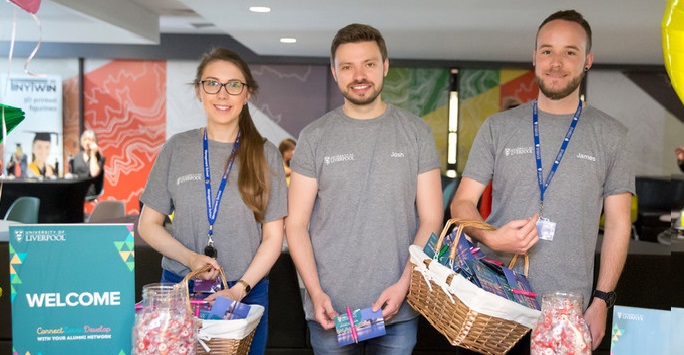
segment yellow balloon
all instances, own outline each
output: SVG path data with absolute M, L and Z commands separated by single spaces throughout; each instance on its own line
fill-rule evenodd
M 671 80 L 672 84 L 680 99 L 684 104 L 684 0 L 666 0 L 666 7 L 661 26 L 662 30 L 663 52 L 666 69 Z

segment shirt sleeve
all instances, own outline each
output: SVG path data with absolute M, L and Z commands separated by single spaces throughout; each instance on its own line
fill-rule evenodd
M 433 134 L 432 135 L 432 130 L 429 125 L 425 124 L 425 128 L 420 130 L 419 142 L 419 152 L 420 156 L 419 169 L 419 174 L 435 169 L 437 169 L 441 167 Z
M 632 160 L 633 154 L 631 154 L 627 140 L 627 134 L 623 134 L 618 144 L 613 144 L 612 160 L 608 167 L 606 174 L 603 197 L 606 197 L 627 192 L 635 195 L 635 179 Z
M 301 133 L 297 142 L 297 146 L 291 162 L 291 167 L 292 171 L 305 176 L 313 178 L 317 177 L 315 154 L 315 145 L 313 142 L 312 131 L 305 128 Z
M 173 140 L 169 140 L 163 147 L 156 159 L 154 164 L 148 176 L 148 179 L 144 190 L 140 197 L 140 201 L 144 204 L 164 214 L 170 214 L 173 210 L 173 203 L 171 193 L 168 184 L 168 177 L 172 155 Z
M 471 147 L 464 171 L 462 176 L 470 178 L 486 186 L 493 176 L 495 151 L 492 132 L 491 120 L 489 117 L 483 124 L 479 130 Z

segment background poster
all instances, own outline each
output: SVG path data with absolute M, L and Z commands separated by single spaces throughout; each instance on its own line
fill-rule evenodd
M 5 146 L 4 161 L 9 162 L 10 157 L 16 150 L 16 144 L 20 144 L 29 164 L 32 162 L 32 146 L 36 131 L 49 133 L 51 144 L 50 154 L 47 162 L 61 172 L 64 171 L 63 153 L 62 94 L 62 80 L 60 75 L 47 75 L 38 77 L 26 75 L 11 75 L 8 83 L 7 76 L 3 75 L 0 79 L 0 88 L 7 89 L 6 95 L 1 103 L 20 108 L 25 112 L 25 119 L 9 134 Z
M 13 354 L 29 355 L 78 354 L 106 354 L 123 355 L 130 354 L 132 329 L 134 322 L 135 287 L 134 282 L 134 240 L 132 224 L 89 225 L 85 224 L 42 225 L 10 226 L 10 294 L 12 305 Z

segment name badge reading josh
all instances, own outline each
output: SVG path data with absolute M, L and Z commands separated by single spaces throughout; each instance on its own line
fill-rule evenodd
M 547 218 L 539 217 L 538 222 L 537 220 L 536 226 L 539 238 L 545 240 L 552 241 L 554 237 L 556 227 L 556 223 L 551 221 Z

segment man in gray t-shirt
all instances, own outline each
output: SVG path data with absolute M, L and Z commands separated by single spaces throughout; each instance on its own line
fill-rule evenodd
M 626 146 L 627 129 L 617 121 L 580 100 L 580 84 L 584 74 L 592 65 L 591 32 L 589 25 L 578 12 L 571 10 L 558 12 L 548 17 L 539 28 L 534 56 L 535 76 L 540 88 L 537 100 L 489 117 L 480 130 L 473 144 L 463 176 L 451 207 L 452 217 L 480 219 L 476 205 L 489 180 L 493 181 L 492 212 L 486 221 L 498 228 L 494 231 L 466 230 L 469 235 L 493 251 L 508 255 L 530 253 L 530 283 L 539 295 L 554 291 L 576 292 L 584 296 L 585 318 L 590 328 L 594 350 L 600 343 L 605 333 L 607 310 L 615 300 L 614 291 L 625 261 L 631 226 L 630 214 L 631 198 L 634 191 L 634 177 Z M 605 225 L 601 256 L 601 266 L 597 283 L 592 294 L 593 266 L 601 210 L 605 212 Z
M 389 66 L 384 42 L 379 32 L 370 26 L 353 24 L 341 29 L 332 44 L 332 72 L 345 98 L 343 105 L 310 124 L 301 133 L 291 165 L 292 170 L 286 226 L 288 247 L 308 292 L 305 307 L 315 354 L 340 354 L 357 351 L 373 354 L 410 354 L 416 341 L 417 315 L 405 301 L 409 286 L 408 247 L 412 244 L 424 245 L 432 232 L 438 233 L 442 224 L 440 166 L 430 128 L 424 121 L 409 112 L 383 102 L 380 97 L 383 81 Z M 345 313 L 347 306 L 352 310 L 371 307 L 376 311 L 382 309 L 388 335 L 343 347 L 338 347 L 333 318 L 339 313 Z

